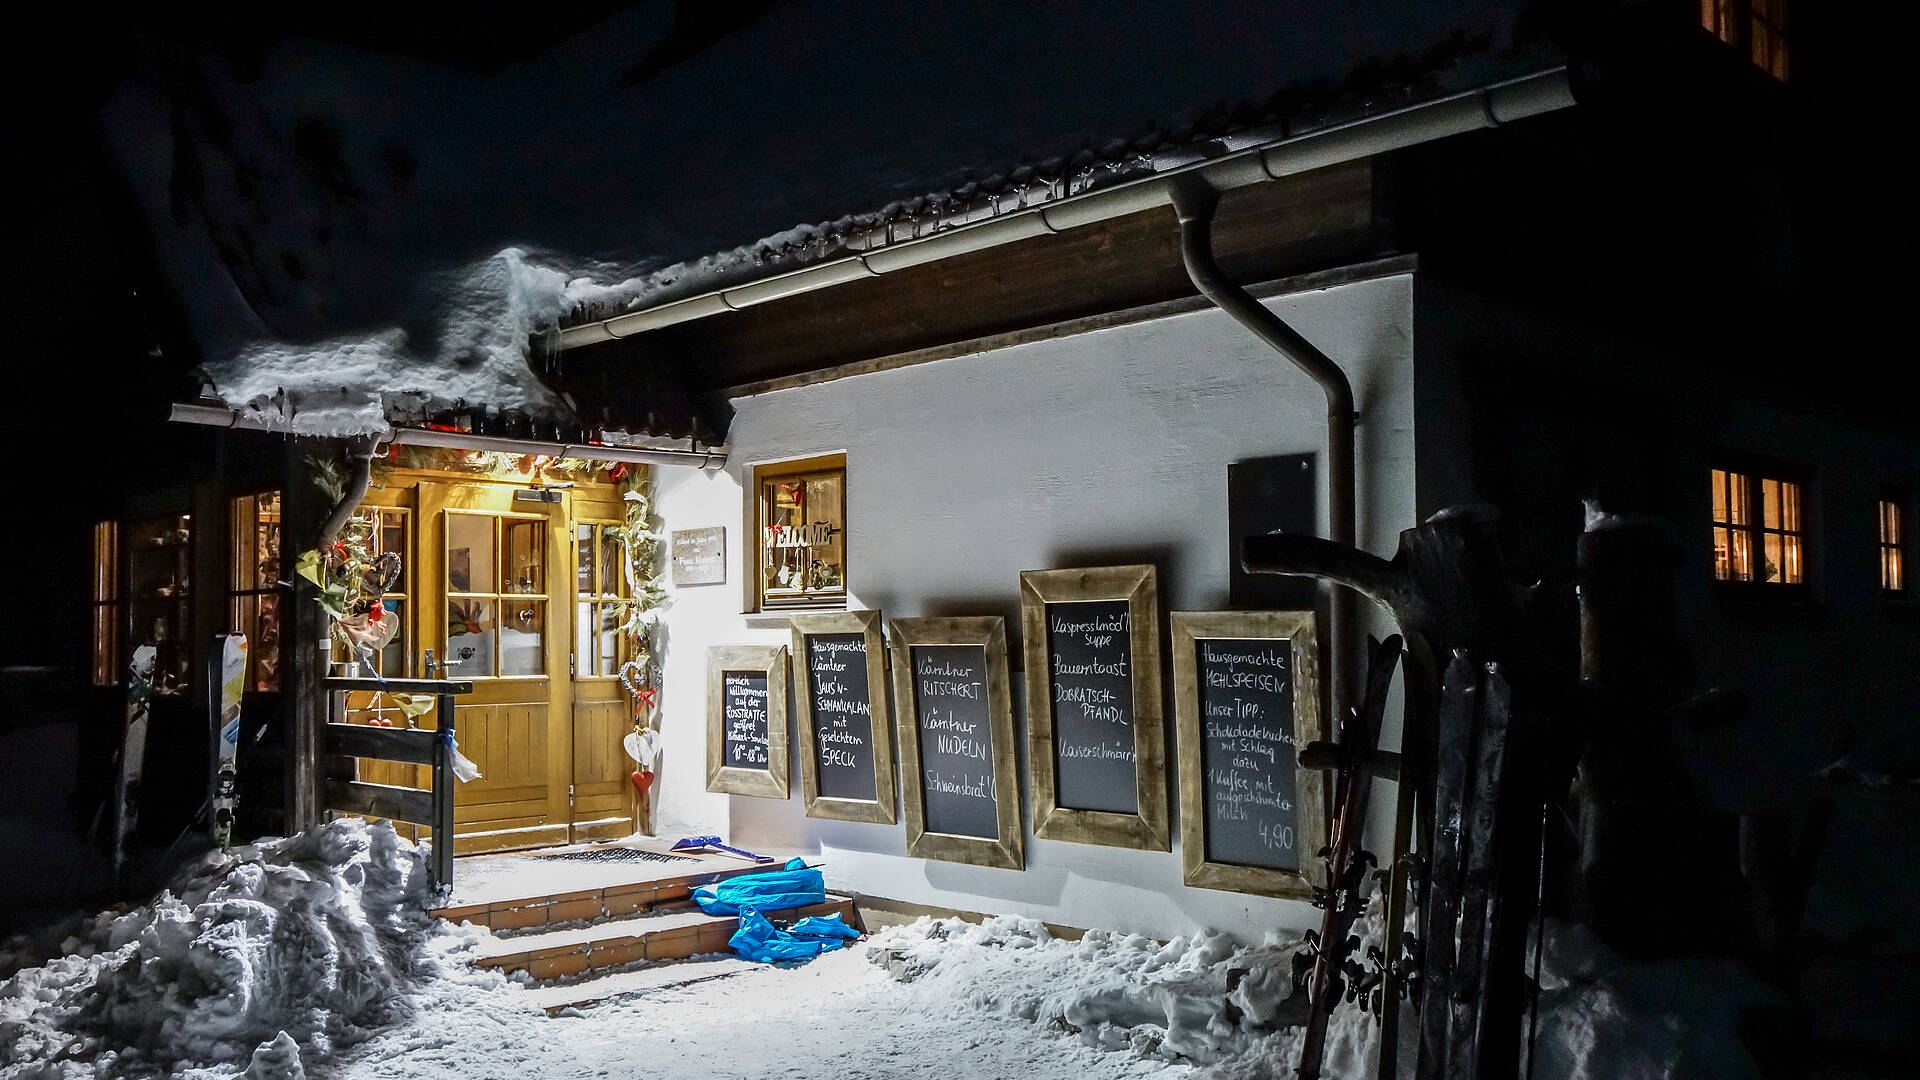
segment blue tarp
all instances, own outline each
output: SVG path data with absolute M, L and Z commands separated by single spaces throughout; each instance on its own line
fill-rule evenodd
M 818 869 L 808 869 L 803 859 L 795 857 L 782 870 L 741 875 L 693 890 L 693 899 L 705 913 L 720 915 L 736 915 L 746 911 L 780 911 L 825 902 L 824 874 Z
M 741 915 L 738 929 L 730 940 L 730 946 L 741 957 L 754 961 L 778 964 L 805 961 L 823 952 L 838 948 L 859 936 L 858 931 L 842 922 L 839 912 L 829 916 L 808 916 L 786 930 L 778 928 L 756 911 L 748 910 Z

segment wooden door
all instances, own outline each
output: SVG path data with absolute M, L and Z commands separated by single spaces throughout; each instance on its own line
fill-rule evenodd
M 623 513 L 620 503 L 587 495 L 573 503 L 573 564 L 572 707 L 574 720 L 572 821 L 574 841 L 631 835 L 635 830 L 636 792 L 629 778 L 636 766 L 622 749 L 622 740 L 633 728 L 633 701 L 616 677 L 621 663 L 627 656 L 621 626 L 630 614 L 631 587 L 626 571 L 626 554 L 618 534 Z
M 476 687 L 455 704 L 460 748 L 481 769 L 481 778 L 459 785 L 456 797 L 456 853 L 566 843 L 571 835 L 569 795 L 574 761 L 568 647 L 572 619 L 573 557 L 567 502 L 518 501 L 515 487 L 422 481 L 418 486 L 418 641 L 421 649 L 432 649 L 446 677 L 471 678 Z

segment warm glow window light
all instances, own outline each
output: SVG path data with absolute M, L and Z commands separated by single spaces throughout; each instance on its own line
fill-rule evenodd
M 376 673 L 382 677 L 412 678 L 413 673 L 409 611 L 412 558 L 410 543 L 411 512 L 406 508 L 380 507 L 363 509 L 357 516 L 356 525 L 368 530 L 367 553 L 374 558 L 389 552 L 400 556 L 402 571 L 387 591 L 381 594 L 382 604 L 389 617 L 396 620 L 398 629 L 387 645 L 374 654 L 372 662 Z M 335 641 L 332 659 L 340 662 L 352 659 L 345 648 Z
M 545 663 L 547 622 L 546 521 L 538 518 L 460 510 L 447 512 L 445 570 L 448 609 L 444 661 L 457 679 L 547 675 Z
M 620 630 L 625 621 L 631 589 L 626 574 L 627 558 L 617 522 L 583 522 L 576 524 L 575 567 L 577 579 L 578 607 L 575 625 L 575 659 L 581 676 L 611 676 L 617 673 L 624 658 Z
M 1879 533 L 1880 576 L 1882 591 L 1891 594 L 1904 594 L 1906 586 L 1904 559 L 1905 536 L 1901 501 L 1891 498 L 1883 498 L 1878 503 Z
M 834 456 L 756 468 L 757 605 L 762 609 L 844 603 L 846 595 L 845 506 L 845 458 Z
M 281 636 L 288 592 L 281 584 L 281 498 L 278 490 L 233 498 L 230 509 L 230 629 L 248 636 L 248 688 L 257 691 L 277 691 L 280 687 Z
M 1700 25 L 1724 43 L 1746 54 L 1753 63 L 1777 79 L 1785 82 L 1789 75 L 1788 0 L 1699 0 Z
M 120 629 L 124 617 L 119 560 L 120 530 L 118 521 L 107 520 L 96 523 L 93 530 L 92 616 L 93 646 L 91 670 L 93 684 L 97 686 L 113 686 L 119 681 Z
M 1796 586 L 1805 582 L 1805 531 L 1800 483 L 1774 478 L 1758 478 L 1731 470 L 1713 469 L 1712 474 L 1712 516 L 1715 578 L 1722 581 Z

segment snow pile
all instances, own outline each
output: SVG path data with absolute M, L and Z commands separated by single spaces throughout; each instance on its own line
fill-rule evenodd
M 205 367 L 219 399 L 247 414 L 270 421 L 276 428 L 326 437 L 386 432 L 390 418 L 419 418 L 444 411 L 483 406 L 496 411 L 519 411 L 538 419 L 558 420 L 571 414 L 567 404 L 536 376 L 528 361 L 531 336 L 557 327 L 563 311 L 600 290 L 594 283 L 530 261 L 525 251 L 511 248 L 431 284 L 436 307 L 422 325 L 316 344 L 256 343 Z
M 876 935 L 867 954 L 897 979 L 924 984 L 937 996 L 947 996 L 989 1012 L 1013 1016 L 1071 1034 L 1093 1048 L 1206 1066 L 1196 1076 L 1231 1078 L 1290 1074 L 1297 1066 L 1306 1015 L 1306 995 L 1292 986 L 1293 962 L 1303 943 L 1271 936 L 1259 947 L 1240 946 L 1225 935 L 1201 934 L 1161 943 L 1145 936 L 1091 930 L 1077 942 L 1055 939 L 1034 919 L 996 916 L 977 926 L 958 919 L 923 919 Z M 1371 1077 L 1377 1060 L 1378 1022 L 1354 1004 L 1337 1004 L 1328 1028 L 1323 1072 L 1328 1077 Z M 1357 927 L 1364 944 L 1377 944 L 1384 921 L 1377 898 Z
M 1035 920 L 999 916 L 979 925 L 927 918 L 875 935 L 867 957 L 932 1000 L 948 999 L 1069 1034 L 1099 1051 L 1129 1051 L 1136 1059 L 1195 1064 L 1193 1079 L 1234 1080 L 1291 1075 L 1297 1069 L 1307 1010 L 1306 993 L 1292 988 L 1290 975 L 1302 943 L 1269 938 L 1260 948 L 1239 947 L 1223 936 L 1204 934 L 1160 944 L 1150 938 L 1091 931 L 1077 943 L 1052 938 Z M 1739 1031 L 1760 1008 L 1785 1008 L 1785 998 L 1732 960 L 1691 956 L 1653 962 L 1627 961 L 1600 944 L 1589 929 L 1549 920 L 1542 968 L 1536 1080 L 1661 1080 L 1674 1077 L 1743 1079 L 1761 1074 Z M 1336 1005 L 1328 1027 L 1322 1075 L 1356 1080 L 1376 1075 L 1379 1035 L 1378 1019 L 1345 1001 Z M 1357 928 L 1364 949 L 1378 944 L 1384 923 L 1377 893 Z M 1418 1012 L 1402 1009 L 1402 1065 L 1411 1066 Z
M 371 1028 L 408 1019 L 410 992 L 444 974 L 449 961 L 437 946 L 424 848 L 400 840 L 388 823 L 339 820 L 295 836 L 209 856 L 146 906 L 98 915 L 59 946 L 64 955 L 0 981 L 0 1079 L 140 1074 L 197 1066 L 249 1066 L 249 1076 L 300 1076 L 299 1048 L 323 1055 L 365 1037 Z
M 1757 1077 L 1763 1074 L 1739 1032 L 1756 1007 L 1785 1010 L 1787 999 L 1731 958 L 1691 956 L 1655 961 L 1629 961 L 1602 944 L 1589 927 L 1547 919 L 1542 952 L 1538 1060 L 1531 1074 L 1538 1080 L 1659 1080 L 1676 1076 L 1707 1080 Z

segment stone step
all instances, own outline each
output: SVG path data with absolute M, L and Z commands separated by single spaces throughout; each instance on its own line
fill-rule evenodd
M 589 972 L 681 960 L 694 955 L 725 952 L 738 924 L 738 917 L 709 915 L 692 906 L 601 920 L 586 924 L 493 938 L 482 945 L 474 961 L 477 966 L 498 968 L 504 972 L 525 971 L 535 980 L 543 983 L 580 976 Z M 789 922 L 811 915 L 828 915 L 838 912 L 850 924 L 856 925 L 852 899 L 830 894 L 824 903 L 764 913 L 775 922 Z
M 490 928 L 497 933 L 533 932 L 548 927 L 667 911 L 690 904 L 692 889 L 728 878 L 783 868 L 781 863 L 754 864 L 739 861 L 706 859 L 683 870 L 676 867 L 666 870 L 644 864 L 591 887 L 553 893 L 537 893 L 541 881 L 538 875 L 527 875 L 525 882 L 515 880 L 493 890 L 497 894 L 479 902 L 459 903 L 434 910 L 433 914 L 452 922 L 468 922 Z
M 527 999 L 550 1014 L 572 1007 L 580 1007 L 611 999 L 644 994 L 728 977 L 746 972 L 761 966 L 731 955 L 659 963 L 531 988 L 527 993 Z

